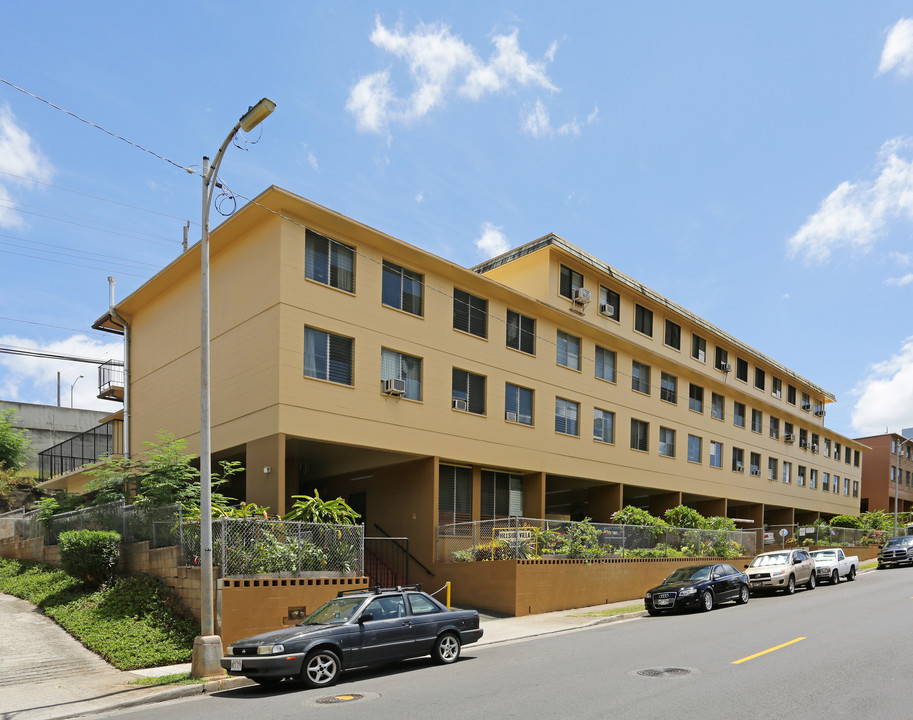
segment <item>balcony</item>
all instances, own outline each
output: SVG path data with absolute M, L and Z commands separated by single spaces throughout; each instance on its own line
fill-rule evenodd
M 39 482 L 45 482 L 95 464 L 105 455 L 123 455 L 123 419 L 113 419 L 45 450 L 39 453 Z
M 99 389 L 98 398 L 122 402 L 124 401 L 125 375 L 124 364 L 120 361 L 114 360 L 110 360 L 98 366 L 98 385 Z

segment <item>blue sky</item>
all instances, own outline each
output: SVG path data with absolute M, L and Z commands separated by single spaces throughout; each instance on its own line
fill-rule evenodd
M 0 82 L 0 344 L 94 357 L 120 357 L 120 344 L 89 327 L 108 307 L 107 275 L 116 276 L 119 300 L 180 253 L 184 222 L 191 221 L 191 243 L 199 239 L 200 178 L 179 168 L 199 169 L 247 107 L 266 95 L 279 106 L 245 149 L 230 148 L 220 178 L 237 193 L 250 198 L 273 183 L 466 266 L 553 231 L 833 392 L 839 401 L 828 408 L 827 426 L 850 437 L 913 426 L 913 330 L 908 319 L 913 279 L 913 9 L 908 2 L 823 2 L 755 4 L 724 2 L 439 3 L 187 2 L 10 3 L 5 9 L 0 78 L 134 143 L 138 148 Z M 64 404 L 100 408 L 94 366 L 0 354 L 0 399 L 54 404 L 59 370 Z

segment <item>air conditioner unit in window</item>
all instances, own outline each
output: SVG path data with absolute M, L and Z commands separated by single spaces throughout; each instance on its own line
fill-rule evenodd
M 393 378 L 382 381 L 382 392 L 386 394 L 397 396 L 403 396 L 406 392 L 406 384 L 405 380 Z
M 506 420 L 512 422 L 517 422 L 518 420 L 518 413 L 514 412 L 506 412 Z
M 736 464 L 735 471 L 738 472 L 743 472 L 744 468 L 741 462 L 737 462 Z
M 811 446 L 811 450 L 813 453 L 817 453 L 818 451 L 818 445 L 816 444 L 812 444 Z
M 807 441 L 801 440 L 799 442 L 799 447 L 802 448 L 807 448 L 809 447 L 809 443 Z
M 452 408 L 457 410 L 466 411 L 468 410 L 468 401 L 463 399 L 456 398 L 452 398 Z
M 802 405 L 802 409 L 806 411 L 810 410 L 811 408 L 811 403 L 809 402 L 803 402 Z
M 816 417 L 824 417 L 826 412 L 822 409 L 818 409 L 814 413 Z
M 752 469 L 749 473 L 753 476 L 760 476 L 760 470 L 758 469 Z
M 580 305 L 584 305 L 588 304 L 591 300 L 591 294 L 589 290 L 585 288 L 577 288 L 574 293 L 573 299 L 576 304 Z
M 614 316 L 615 312 L 615 306 L 607 303 L 600 304 L 600 312 L 605 315 Z
M 794 434 L 788 433 L 787 432 L 784 436 L 784 441 L 787 443 L 791 444 L 795 441 L 795 437 Z
M 728 363 L 725 363 L 721 364 L 720 369 L 724 372 L 728 373 L 732 371 L 732 365 Z
M 705 351 L 701 350 L 699 350 L 697 355 L 697 359 L 701 362 L 705 362 Z

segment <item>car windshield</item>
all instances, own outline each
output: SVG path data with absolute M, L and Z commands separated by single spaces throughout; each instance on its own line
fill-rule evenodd
M 888 541 L 887 546 L 907 546 L 913 544 L 913 536 L 906 536 L 892 539 Z
M 710 577 L 713 566 L 693 566 L 680 568 L 674 571 L 664 582 L 668 583 L 683 582 L 704 580 Z
M 790 561 L 790 552 L 782 552 L 771 554 L 758 556 L 753 559 L 748 567 L 763 567 L 786 564 Z
M 364 601 L 365 597 L 344 597 L 331 600 L 323 605 L 302 621 L 299 625 L 341 624 L 347 622 Z
M 812 557 L 817 561 L 832 561 L 837 559 L 835 551 L 816 551 L 811 553 Z

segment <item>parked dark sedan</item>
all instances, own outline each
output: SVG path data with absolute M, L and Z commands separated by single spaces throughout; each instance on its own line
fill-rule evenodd
M 230 675 L 247 677 L 263 685 L 275 684 L 286 678 L 300 679 L 309 687 L 323 687 L 335 684 L 342 670 L 430 654 L 435 663 L 451 664 L 459 658 L 461 646 L 478 640 L 482 635 L 478 614 L 475 610 L 452 611 L 421 590 L 421 584 L 394 588 L 374 588 L 339 592 L 336 598 L 326 603 L 297 625 L 243 639 L 230 644 L 220 664 Z
M 749 599 L 749 580 L 745 573 L 726 563 L 715 563 L 688 566 L 677 569 L 658 586 L 647 591 L 645 595 L 645 607 L 650 615 L 656 615 L 665 611 L 691 609 L 711 610 L 716 604 L 732 600 L 740 604 L 746 604 Z

